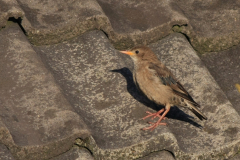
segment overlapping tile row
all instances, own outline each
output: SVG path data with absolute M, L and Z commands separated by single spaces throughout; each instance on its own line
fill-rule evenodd
M 206 158 L 213 157 L 218 159 L 220 155 L 225 155 L 225 159 L 238 152 L 239 138 L 239 116 L 204 66 L 186 39 L 181 34 L 173 34 L 156 43 L 149 45 L 159 57 L 174 73 L 202 107 L 202 111 L 207 115 L 208 120 L 203 122 L 196 119 L 187 111 L 173 107 L 168 115 L 168 127 L 162 126 L 151 132 L 147 132 L 139 130 L 148 124 L 141 119 L 145 114 L 145 110 L 154 111 L 160 108 L 147 100 L 136 88 L 133 83 L 131 71 L 131 60 L 126 56 L 116 51 L 102 32 L 98 31 L 92 31 L 69 41 L 54 45 L 41 46 L 32 48 L 17 24 L 10 24 L 0 32 L 2 37 L 1 46 L 1 101 L 1 143 L 8 147 L 13 156 L 19 159 L 49 158 L 61 154 L 70 148 L 73 143 L 88 148 L 96 159 L 139 158 L 147 155 L 152 152 L 163 150 L 171 151 L 178 159 L 191 158 Z M 86 128 L 85 123 L 91 132 L 91 135 Z M 41 56 L 37 56 L 36 51 Z
M 189 115 L 185 115 L 176 107 L 169 116 L 169 118 L 173 118 L 173 121 L 170 121 L 169 128 L 176 138 L 180 149 L 180 153 L 174 153 L 178 159 L 217 159 L 228 158 L 238 152 L 240 142 L 239 135 L 240 124 L 238 119 L 240 118 L 238 114 L 229 101 L 226 96 L 197 55 L 195 51 L 181 34 L 172 34 L 158 42 L 150 45 L 154 52 L 159 54 L 159 59 L 166 64 L 168 68 L 171 68 L 174 73 L 184 86 L 194 98 L 196 102 L 201 105 L 201 109 L 208 119 L 205 121 L 200 121 L 195 118 L 193 114 L 181 108 L 179 108 Z M 191 118 L 194 117 L 194 120 Z
M 240 13 L 239 15 L 240 9 L 240 0 L 233 1 L 211 0 L 204 1 L 190 0 L 184 0 L 182 1 L 178 1 L 171 3 L 171 7 L 172 6 L 179 9 L 189 21 L 188 27 L 183 26 L 183 27 L 178 28 L 178 31 L 186 34 L 189 38 L 191 43 L 196 50 L 201 53 L 207 52 L 218 51 L 224 50 L 240 43 L 240 26 Z
M 238 113 L 240 113 L 240 105 L 239 107 L 240 101 L 240 92 L 237 87 L 238 84 L 240 84 L 240 55 L 240 45 L 236 46 L 231 48 L 232 49 L 221 51 L 222 52 L 209 53 L 202 55 L 201 58 L 204 63 L 207 67 L 209 71 L 213 76 L 216 80 L 216 81 L 224 92 Z
M 8 148 L 14 157 L 18 159 L 44 159 L 52 157 L 62 153 L 70 149 L 74 143 L 76 138 L 85 138 L 89 136 L 89 131 L 79 115 L 75 113 L 71 106 L 62 93 L 60 88 L 56 84 L 54 79 L 50 72 L 45 67 L 36 53 L 32 48 L 25 35 L 17 24 L 12 23 L 0 32 L 0 142 Z
M 119 159 L 121 156 L 127 159 L 138 158 L 146 155 L 152 152 L 165 149 L 172 150 L 177 147 L 174 135 L 169 131 L 167 127 L 159 128 L 152 132 L 143 132 L 139 130 L 147 124 L 140 118 L 145 115 L 145 111 L 149 110 L 143 103 L 145 103 L 137 91 L 133 84 L 131 72 L 124 67 L 120 53 L 116 51 L 102 32 L 98 31 L 92 31 L 70 41 L 65 42 L 55 45 L 34 47 L 35 51 L 41 56 L 43 60 L 53 73 L 57 82 L 62 88 L 67 98 L 75 110 L 83 119 L 91 131 L 92 136 L 84 140 L 79 140 L 76 142 L 79 146 L 83 146 L 90 149 L 96 159 Z M 134 98 L 140 99 L 141 103 Z
M 131 159 L 143 157 L 154 151 L 166 150 L 171 151 L 178 159 L 188 159 L 201 158 L 205 159 L 213 157 L 218 160 L 220 154 L 228 158 L 238 152 L 240 124 L 238 122 L 239 116 L 230 103 L 215 81 L 204 66 L 194 50 L 183 35 L 179 34 L 173 34 L 157 42 L 150 45 L 154 52 L 158 54 L 159 58 L 171 68 L 178 78 L 189 91 L 196 101 L 201 104 L 203 113 L 208 117 L 208 121 L 201 121 L 195 118 L 189 111 L 183 110 L 173 107 L 168 115 L 168 127 L 162 126 L 151 132 L 145 132 L 140 129 L 148 124 L 141 119 L 145 114 L 146 110 L 154 112 L 151 108 L 158 110 L 160 106 L 156 106 L 150 102 L 140 93 L 136 89 L 133 83 L 131 71 L 127 68 L 132 68 L 130 58 L 116 51 L 102 32 L 98 31 L 92 31 L 69 41 L 54 45 L 34 47 L 35 51 L 41 56 L 45 64 L 49 67 L 55 78 L 58 84 L 64 91 L 65 95 L 75 110 L 83 119 L 91 131 L 92 135 L 84 140 L 77 139 L 76 144 L 90 149 L 96 159 L 115 159 L 122 158 Z
M 11 7 L 13 4 L 1 2 L 5 5 L 4 9 L 7 13 L 14 13 L 14 17 L 22 17 L 21 24 L 29 39 L 34 45 L 53 44 L 58 43 L 72 38 L 82 34 L 87 31 L 96 29 L 104 31 L 115 48 L 122 49 L 131 47 L 137 44 L 150 44 L 168 35 L 173 32 L 180 32 L 185 34 L 189 39 L 191 43 L 198 52 L 202 53 L 208 51 L 217 51 L 229 48 L 234 45 L 240 43 L 240 27 L 240 16 L 239 12 L 240 6 L 240 1 L 218 1 L 220 0 L 198 1 L 194 0 L 188 1 L 184 1 L 162 0 L 164 1 L 151 0 L 147 2 L 143 1 L 132 1 L 128 0 L 120 1 L 116 1 L 110 0 L 106 1 L 100 0 L 66 1 L 62 0 L 58 1 L 46 1 L 16 0 L 13 5 L 21 11 L 15 12 L 11 12 Z M 7 18 L 12 16 L 12 14 L 1 14 L 0 16 L 1 22 L 0 26 L 5 26 Z
M 220 88 L 196 55 L 196 53 L 183 35 L 177 34 L 168 35 L 173 32 L 184 33 L 189 39 L 194 48 L 201 52 L 225 49 L 239 42 L 239 27 L 233 27 L 239 24 L 239 1 L 224 2 L 220 1 L 153 1 L 124 1 L 118 2 L 97 0 L 85 1 L 41 1 L 20 0 L 16 1 L 0 1 L 0 10 L 0 43 L 0 147 L 4 149 L 4 155 L 12 156 L 17 159 L 45 159 L 49 158 L 62 159 L 71 155 L 82 154 L 92 158 L 92 155 L 75 148 L 64 154 L 74 144 L 89 149 L 93 155 L 95 159 L 116 159 L 121 158 L 132 159 L 146 156 L 153 152 L 168 150 L 178 159 L 193 159 L 228 158 L 239 151 L 239 116 Z M 164 63 L 170 68 L 201 106 L 204 113 L 208 116 L 208 121 L 198 121 L 190 112 L 173 107 L 167 116 L 168 127 L 162 126 L 151 132 L 140 131 L 148 124 L 140 118 L 145 117 L 145 111 L 154 111 L 160 108 L 148 100 L 137 90 L 133 82 L 131 71 L 133 67 L 130 59 L 115 50 L 131 47 L 137 44 L 148 44 Z M 21 28 L 17 25 L 6 21 L 11 17 L 17 18 L 22 17 Z M 31 46 L 30 42 L 36 46 Z

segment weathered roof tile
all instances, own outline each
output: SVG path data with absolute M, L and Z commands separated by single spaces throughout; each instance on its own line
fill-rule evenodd
M 68 101 L 65 98 L 60 89 L 56 84 L 51 73 L 47 70 L 34 50 L 17 24 L 12 23 L 0 32 L 0 85 L 0 103 L 1 111 L 0 113 L 1 119 L 8 131 L 2 132 L 0 136 L 3 136 L 2 143 L 6 145 L 17 159 L 33 159 L 50 158 L 68 150 L 73 144 L 75 139 L 80 137 L 85 138 L 90 135 L 88 130 L 85 124 L 76 112 L 75 113 Z

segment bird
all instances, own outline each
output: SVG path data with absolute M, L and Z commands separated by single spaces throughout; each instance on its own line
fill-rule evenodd
M 147 111 L 147 116 L 143 117 L 144 120 L 150 117 L 153 119 L 157 117 L 159 118 L 156 123 L 148 122 L 153 125 L 143 128 L 143 130 L 149 130 L 153 131 L 158 125 L 167 125 L 161 122 L 169 111 L 172 106 L 177 106 L 184 107 L 188 109 L 194 113 L 200 120 L 207 119 L 207 117 L 199 110 L 200 106 L 198 103 L 196 103 L 187 91 L 179 81 L 173 74 L 170 69 L 169 69 L 161 62 L 150 48 L 146 46 L 138 46 L 126 51 L 119 51 L 122 53 L 129 55 L 133 61 L 134 65 L 133 74 L 133 79 L 136 86 L 139 90 L 147 96 L 147 98 L 154 102 L 158 105 L 166 106 L 164 108 L 155 113 Z

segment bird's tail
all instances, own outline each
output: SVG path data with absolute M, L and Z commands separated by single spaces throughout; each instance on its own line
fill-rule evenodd
M 203 119 L 207 120 L 207 117 L 202 113 L 201 112 L 201 111 L 197 109 L 194 105 L 195 104 L 187 103 L 188 107 L 188 109 L 194 113 L 200 120 L 204 120 Z

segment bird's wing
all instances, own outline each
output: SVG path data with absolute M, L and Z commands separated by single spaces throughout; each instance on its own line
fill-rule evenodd
M 159 77 L 162 83 L 163 84 L 170 87 L 175 95 L 179 96 L 179 97 L 183 98 L 192 104 L 197 107 L 200 107 L 200 105 L 196 103 L 193 99 L 185 89 L 182 85 L 174 76 L 168 68 L 164 66 L 160 66 L 156 64 L 152 63 L 150 63 L 149 68 L 151 70 L 155 73 L 155 75 Z

